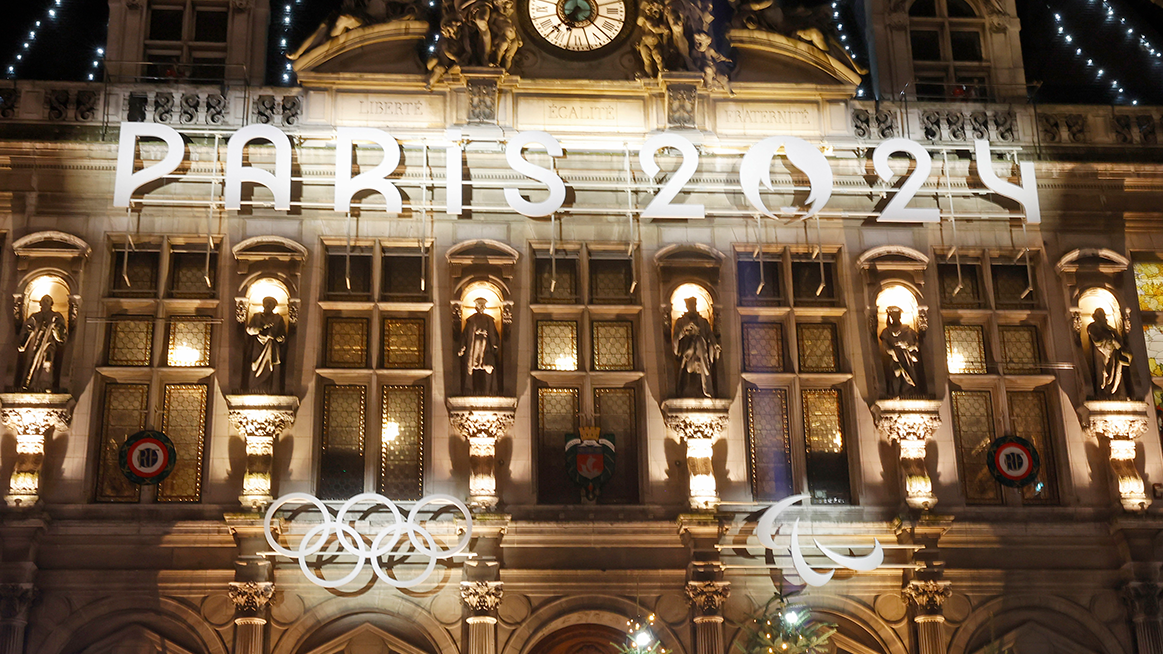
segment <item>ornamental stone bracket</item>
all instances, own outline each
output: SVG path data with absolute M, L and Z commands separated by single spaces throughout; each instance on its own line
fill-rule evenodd
M 712 464 L 714 441 L 721 437 L 728 422 L 728 413 L 731 401 L 726 399 L 692 398 L 678 398 L 664 401 L 661 406 L 664 420 L 668 428 L 678 440 L 687 443 L 687 463 L 689 478 L 689 504 L 694 511 L 715 511 L 720 502 Z
M 298 398 L 293 396 L 250 395 L 230 395 L 226 397 L 230 423 L 244 439 L 246 451 L 246 471 L 243 478 L 243 492 L 239 499 L 243 506 L 260 512 L 273 501 L 271 493 L 271 473 L 273 466 L 273 446 L 276 439 L 293 425 L 299 402 Z
M 1135 465 L 1137 439 L 1147 432 L 1150 408 L 1146 403 L 1134 401 L 1091 401 L 1084 404 L 1083 425 L 1088 434 L 1099 440 L 1107 439 L 1110 447 L 1110 465 L 1115 477 L 1121 505 L 1127 512 L 1144 512 L 1153 501 L 1146 493 L 1145 484 Z
M 57 393 L 10 393 L 0 395 L 0 420 L 3 426 L 16 434 L 16 455 L 12 475 L 8 483 L 5 501 L 10 507 L 31 507 L 40 499 L 40 480 L 44 458 L 46 438 L 51 431 L 63 431 L 68 429 L 71 421 L 74 401 L 70 395 Z
M 468 503 L 476 510 L 492 511 L 499 502 L 496 485 L 496 442 L 507 434 L 514 422 L 517 404 L 517 398 L 484 396 L 448 397 L 447 406 L 452 427 L 469 443 L 470 474 Z
M 900 471 L 906 502 L 911 509 L 919 511 L 931 510 L 938 501 L 933 492 L 931 479 L 925 463 L 927 443 L 940 424 L 939 412 L 941 407 L 941 401 L 925 400 L 892 399 L 875 402 L 873 409 L 876 426 L 883 436 L 891 443 L 899 444 Z

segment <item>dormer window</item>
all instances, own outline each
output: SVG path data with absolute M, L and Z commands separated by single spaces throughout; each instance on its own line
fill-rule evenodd
M 989 94 L 989 63 L 985 48 L 985 19 L 965 0 L 916 0 L 909 9 L 909 31 L 915 83 L 915 93 L 918 99 L 985 99 Z

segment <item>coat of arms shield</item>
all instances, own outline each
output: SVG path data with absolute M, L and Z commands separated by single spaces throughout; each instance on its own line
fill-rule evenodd
M 613 434 L 600 434 L 600 427 L 581 427 L 581 437 L 571 434 L 566 434 L 565 439 L 566 471 L 569 478 L 584 491 L 587 499 L 592 501 L 599 495 L 601 487 L 612 477 L 615 467 L 615 447 Z

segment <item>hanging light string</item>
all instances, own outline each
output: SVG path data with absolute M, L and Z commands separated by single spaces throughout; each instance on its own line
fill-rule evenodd
M 287 86 L 293 85 L 296 81 L 292 63 L 285 58 L 290 48 L 290 36 L 294 20 L 294 9 L 302 4 L 302 0 L 282 0 L 282 14 L 278 19 L 279 30 L 278 45 L 279 61 L 283 62 L 283 69 L 281 73 L 281 82 Z M 276 3 L 271 6 L 278 6 Z
M 1108 80 L 1110 84 L 1110 92 L 1114 97 L 1114 102 L 1134 105 L 1138 105 L 1140 100 L 1127 94 L 1125 89 L 1118 79 L 1111 78 L 1100 64 L 1096 63 L 1094 58 L 1080 46 L 1074 42 L 1074 38 L 1060 12 L 1055 12 L 1054 17 L 1057 34 L 1064 42 L 1078 60 L 1085 62 L 1085 67 L 1099 85 L 1104 85 Z M 1159 51 L 1143 34 L 1139 33 L 1139 46 L 1150 56 L 1157 58 L 1163 58 L 1163 52 Z M 1117 16 L 1110 2 L 1103 0 L 1101 4 L 1105 12 L 1107 22 L 1117 19 L 1120 25 L 1126 25 L 1126 18 Z M 1137 33 L 1133 28 L 1127 27 L 1126 35 L 1133 37 Z M 1087 0 L 1088 4 L 1093 4 L 1096 0 Z
M 847 33 L 841 11 L 840 5 L 843 0 L 834 0 L 831 4 L 834 23 L 839 34 L 840 42 L 844 49 L 852 59 L 858 63 L 856 54 L 851 47 L 851 42 Z M 857 97 L 864 97 L 865 92 L 863 81 L 857 91 Z
M 102 72 L 102 65 L 104 61 L 105 53 L 105 49 L 102 47 L 98 47 L 95 51 L 90 70 L 87 74 L 87 79 L 90 81 L 96 81 L 99 77 L 103 77 Z
M 45 14 L 45 18 L 34 21 L 13 58 L 6 69 L 6 77 L 13 80 L 16 76 L 18 68 L 25 60 L 34 46 L 40 31 L 45 24 L 54 24 L 60 12 L 62 0 L 51 0 Z

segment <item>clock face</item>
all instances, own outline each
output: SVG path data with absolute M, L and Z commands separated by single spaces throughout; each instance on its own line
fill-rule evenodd
M 608 48 L 628 34 L 627 21 L 630 11 L 629 0 L 526 0 L 525 7 L 528 20 L 535 34 L 547 45 L 563 54 L 593 53 Z

